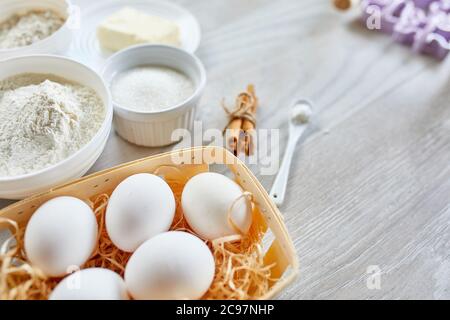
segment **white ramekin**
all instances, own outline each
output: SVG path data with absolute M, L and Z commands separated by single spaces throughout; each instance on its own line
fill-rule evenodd
M 102 153 L 108 139 L 112 124 L 113 111 L 112 102 L 109 90 L 103 80 L 96 72 L 84 65 L 73 60 L 67 58 L 49 55 L 32 55 L 0 61 L 0 80 L 16 75 L 24 73 L 33 73 L 52 74 L 81 84 L 89 87 L 95 90 L 103 102 L 105 107 L 105 118 L 98 132 L 91 140 L 91 141 L 71 156 L 56 164 L 39 171 L 23 175 L 11 177 L 0 177 L 0 198 L 7 199 L 22 199 L 31 195 L 48 190 L 55 186 L 62 184 L 82 176 L 88 171 Z
M 78 18 L 72 15 L 73 8 L 69 0 L 2 0 L 0 3 L 0 22 L 3 21 L 15 13 L 21 13 L 31 9 L 52 9 L 66 19 L 64 25 L 57 31 L 50 36 L 28 46 L 8 49 L 0 49 L 0 60 L 8 59 L 14 57 L 33 54 L 62 54 L 68 49 L 71 43 L 73 36 L 70 24 L 74 22 L 70 19 Z
M 196 89 L 193 95 L 184 102 L 165 110 L 152 112 L 139 112 L 128 109 L 114 102 L 114 126 L 118 134 L 126 140 L 137 145 L 151 147 L 165 146 L 178 142 L 172 139 L 172 133 L 178 129 L 184 129 L 191 130 L 194 122 L 196 109 L 206 84 L 206 73 L 203 65 L 199 59 L 194 55 L 178 48 L 162 45 L 139 45 L 120 51 L 108 59 L 103 71 L 103 76 L 106 82 L 110 84 L 118 73 L 141 65 L 158 65 L 170 67 L 184 73 L 191 78 L 195 85 Z

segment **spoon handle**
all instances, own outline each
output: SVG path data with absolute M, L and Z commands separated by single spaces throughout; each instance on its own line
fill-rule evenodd
M 278 174 L 275 180 L 274 184 L 270 193 L 270 196 L 274 202 L 277 206 L 281 206 L 283 203 L 285 198 L 288 180 L 293 157 L 295 152 L 296 146 L 301 135 L 303 134 L 304 130 L 303 130 L 297 134 L 290 136 L 288 144 L 283 161 Z

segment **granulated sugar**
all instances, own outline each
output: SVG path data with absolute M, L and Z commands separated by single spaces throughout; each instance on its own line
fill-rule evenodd
M 105 106 L 94 90 L 51 75 L 33 74 L 24 74 L 0 81 L 0 177 L 10 177 L 30 173 L 58 163 L 73 154 L 90 141 L 100 128 L 105 116 Z
M 64 24 L 65 20 L 56 13 L 47 9 L 46 11 L 30 11 L 24 14 L 16 14 L 7 19 L 7 20 L 0 23 L 0 49 L 9 49 L 19 47 L 27 46 L 44 39 L 50 36 L 60 28 Z
M 189 98 L 195 91 L 193 83 L 191 79 L 182 73 L 170 68 L 159 66 L 143 66 L 131 69 L 119 74 L 113 81 L 111 88 L 114 101 L 123 107 L 136 111 L 157 111 L 166 109 L 176 106 Z

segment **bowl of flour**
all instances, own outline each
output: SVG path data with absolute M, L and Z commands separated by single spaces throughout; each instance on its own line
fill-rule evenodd
M 45 0 L 41 1 L 29 0 L 2 0 L 0 3 L 0 60 L 30 54 L 58 53 L 62 53 L 66 51 L 70 45 L 72 38 L 72 33 L 71 29 L 76 26 L 77 20 L 76 13 L 69 0 Z
M 195 55 L 178 48 L 162 45 L 149 45 L 136 46 L 120 51 L 108 59 L 103 71 L 103 76 L 110 88 L 114 106 L 114 127 L 118 134 L 127 141 L 140 146 L 153 147 L 166 146 L 180 141 L 185 133 L 192 129 L 195 117 L 195 113 L 206 84 L 206 74 L 203 64 Z
M 84 65 L 66 58 L 54 56 L 42 56 L 37 55 L 9 59 L 0 63 L 0 198 L 11 199 L 20 199 L 80 177 L 93 165 L 104 149 L 111 127 L 113 110 L 110 93 L 101 77 Z

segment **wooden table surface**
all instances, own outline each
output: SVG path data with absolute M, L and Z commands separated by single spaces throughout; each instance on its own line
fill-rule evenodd
M 426 57 L 413 55 L 408 49 L 392 42 L 387 36 L 365 30 L 357 19 L 358 11 L 343 14 L 334 10 L 329 0 L 176 0 L 199 18 L 203 31 L 202 44 L 197 53 L 206 66 L 209 80 L 198 114 L 205 128 L 222 128 L 226 121 L 219 103 L 224 96 L 231 99 L 249 83 L 254 83 L 262 106 L 258 116 L 260 128 L 281 128 L 280 150 L 286 146 L 289 103 L 294 97 L 308 97 L 314 102 L 316 114 L 315 127 L 301 143 L 295 156 L 285 204 L 281 209 L 298 252 L 301 265 L 301 276 L 279 297 L 285 299 L 450 299 L 450 89 L 450 60 L 438 63 Z M 96 171 L 174 148 L 152 149 L 132 146 L 113 133 L 103 154 L 90 172 Z M 275 176 L 262 176 L 253 168 L 266 189 L 270 190 Z M 373 270 L 381 272 L 380 287 L 367 285 L 374 283 Z M 10 203 L 2 200 L 0 207 Z

